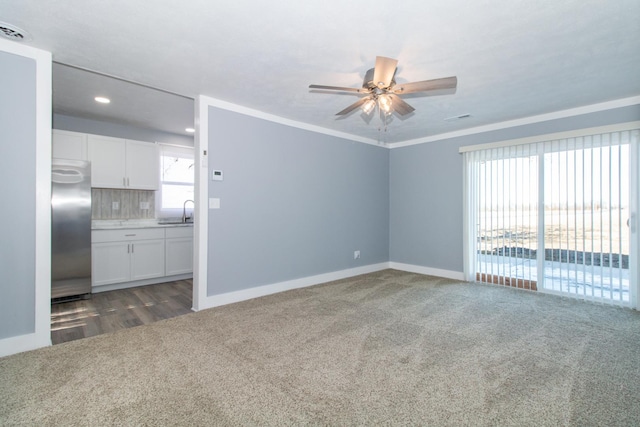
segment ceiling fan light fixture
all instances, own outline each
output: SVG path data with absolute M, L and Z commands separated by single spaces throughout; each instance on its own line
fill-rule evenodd
M 374 68 L 370 69 L 365 73 L 362 88 L 321 85 L 309 84 L 309 89 L 327 90 L 350 93 L 366 94 L 366 95 L 337 113 L 336 116 L 345 116 L 357 109 L 361 109 L 367 115 L 377 107 L 381 117 L 386 122 L 385 117 L 395 113 L 399 116 L 406 116 L 413 113 L 416 109 L 401 98 L 401 94 L 438 91 L 447 90 L 455 92 L 457 85 L 457 76 L 405 83 L 398 85 L 395 79 L 398 61 L 395 59 L 377 56 Z
M 382 95 L 378 96 L 378 104 L 380 109 L 387 115 L 391 114 L 392 110 L 392 102 L 390 97 L 386 95 Z
M 363 104 L 362 109 L 365 114 L 370 114 L 371 112 L 374 108 L 376 104 L 376 101 L 372 98 L 371 98 Z

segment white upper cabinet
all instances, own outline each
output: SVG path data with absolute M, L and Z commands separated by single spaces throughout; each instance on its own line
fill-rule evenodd
M 126 140 L 126 160 L 127 182 L 128 188 L 151 190 L 159 190 L 159 152 L 157 144 L 153 144 L 145 142 Z
M 103 188 L 127 188 L 126 183 L 126 144 L 124 139 L 93 135 L 88 135 L 89 159 L 91 161 L 92 183 L 92 187 Z
M 52 158 L 81 160 L 88 160 L 87 145 L 87 134 L 75 132 L 54 129 L 52 132 Z
M 159 154 L 157 144 L 95 135 L 88 135 L 88 156 L 92 164 L 92 187 L 105 188 L 159 190 Z

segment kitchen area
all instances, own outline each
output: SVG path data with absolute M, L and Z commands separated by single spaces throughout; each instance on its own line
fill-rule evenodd
M 174 134 L 164 129 L 149 129 L 150 123 L 134 122 L 136 108 L 150 117 L 162 118 L 163 111 L 131 105 L 132 101 L 149 103 L 150 98 L 163 97 L 165 102 L 171 95 L 115 79 L 58 64 L 54 69 L 54 115 L 52 135 L 52 240 L 51 337 L 54 344 L 111 332 L 191 312 L 192 300 L 194 196 L 193 137 L 188 134 Z M 117 112 L 82 101 L 84 107 L 71 111 L 68 92 L 73 91 L 75 97 L 89 95 L 98 86 L 101 94 L 108 93 L 120 107 Z M 192 104 L 192 100 L 178 99 L 173 95 L 173 108 Z M 183 113 L 193 122 L 193 109 Z

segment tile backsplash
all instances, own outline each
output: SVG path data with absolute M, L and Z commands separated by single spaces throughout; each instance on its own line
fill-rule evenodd
M 128 190 L 110 189 L 92 188 L 92 219 L 97 220 L 122 219 L 151 219 L 155 218 L 155 191 L 145 190 Z

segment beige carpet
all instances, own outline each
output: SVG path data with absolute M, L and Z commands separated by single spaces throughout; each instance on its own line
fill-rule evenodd
M 388 425 L 640 425 L 640 312 L 494 286 L 476 285 L 391 270 L 381 272 L 203 311 L 111 334 L 68 343 L 0 359 L 0 425 Z

